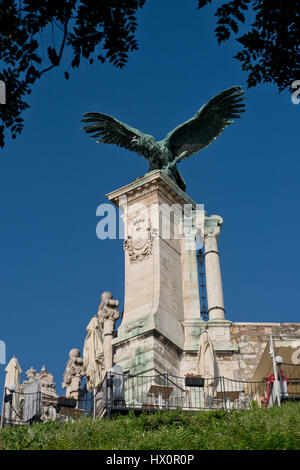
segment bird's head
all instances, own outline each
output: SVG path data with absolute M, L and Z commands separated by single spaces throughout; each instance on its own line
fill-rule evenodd
M 134 135 L 131 140 L 131 145 L 133 150 L 137 152 L 139 152 L 140 149 L 143 145 L 142 141 L 142 137 L 138 136 L 139 135 Z
M 132 139 L 131 138 L 131 143 L 134 144 L 136 144 L 138 142 L 139 138 L 137 135 L 134 135 Z
M 155 139 L 151 135 L 143 134 L 142 136 L 134 135 L 131 140 L 131 145 L 137 149 L 142 149 L 142 148 L 150 150 L 155 149 L 157 144 Z

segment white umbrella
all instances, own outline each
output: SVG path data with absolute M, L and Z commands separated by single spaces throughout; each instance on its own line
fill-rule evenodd
M 197 374 L 205 378 L 205 386 L 208 387 L 212 394 L 213 394 L 218 382 L 218 365 L 214 348 L 210 337 L 207 331 L 205 330 L 200 337 L 198 353 L 197 362 Z
M 91 320 L 86 329 L 87 329 L 88 333 L 85 339 L 84 345 L 83 356 L 83 363 L 85 371 L 87 382 L 87 390 L 91 392 L 95 389 L 101 384 L 103 375 L 104 367 L 104 355 L 103 344 L 102 329 L 97 316 L 94 316 Z
M 12 400 L 12 406 L 17 413 L 19 411 L 20 401 L 20 375 L 22 371 L 16 357 L 13 357 L 6 366 L 5 370 L 6 374 L 4 388 L 7 388 L 9 390 L 14 390 Z M 6 418 L 9 412 L 10 406 L 8 402 L 3 410 L 4 412 Z M 14 411 L 12 411 L 11 418 L 14 419 L 17 417 Z

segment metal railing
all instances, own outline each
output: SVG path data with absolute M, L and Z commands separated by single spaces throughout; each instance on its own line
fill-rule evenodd
M 260 382 L 234 380 L 225 377 L 205 378 L 194 376 L 180 377 L 168 374 L 140 375 L 119 374 L 108 372 L 97 390 L 89 392 L 85 389 L 81 391 L 79 400 L 63 397 L 48 396 L 40 392 L 31 398 L 29 405 L 24 402 L 24 393 L 5 390 L 5 399 L 3 404 L 1 422 L 2 426 L 10 426 L 31 423 L 37 421 L 45 421 L 49 419 L 61 421 L 75 420 L 85 416 L 90 416 L 94 418 L 110 417 L 111 413 L 133 410 L 137 412 L 154 412 L 158 410 L 169 411 L 179 408 L 185 411 L 224 409 L 228 410 L 233 409 L 241 410 L 256 407 L 268 407 L 278 404 L 274 383 L 274 376 L 270 375 Z M 300 400 L 300 365 L 282 363 L 278 368 L 281 401 L 296 399 Z M 28 410 L 26 406 L 35 406 L 39 412 L 35 414 L 31 412 L 32 418 L 26 421 L 24 418 L 28 417 Z
M 280 390 L 281 401 L 294 400 L 300 400 L 300 364 L 291 364 L 281 363 L 277 364 L 279 384 Z
M 247 382 L 229 379 L 224 377 L 219 377 L 207 379 L 196 377 L 182 377 L 166 374 L 158 374 L 154 376 L 133 376 L 108 373 L 101 387 L 97 392 L 98 400 L 97 416 L 102 415 L 106 412 L 108 416 L 113 412 L 133 410 L 146 411 L 155 411 L 159 409 L 167 411 L 179 408 L 186 411 L 217 409 L 243 409 L 250 408 L 256 401 L 258 406 L 262 406 L 262 400 L 265 395 L 267 386 L 266 381 L 258 382 Z

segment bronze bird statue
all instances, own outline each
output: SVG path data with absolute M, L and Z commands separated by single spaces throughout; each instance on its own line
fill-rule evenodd
M 167 134 L 164 140 L 158 141 L 151 135 L 146 134 L 119 121 L 111 116 L 95 112 L 85 113 L 81 122 L 88 123 L 82 129 L 89 134 L 93 134 L 90 138 L 97 139 L 97 143 L 115 144 L 137 153 L 147 159 L 150 165 L 149 171 L 160 169 L 176 182 L 180 188 L 185 192 L 186 184 L 176 165 L 177 163 L 206 148 L 217 138 L 228 125 L 232 123 L 234 118 L 241 118 L 240 113 L 244 111 L 243 92 L 240 86 L 234 86 L 220 93 L 203 105 L 194 117 L 180 125 Z

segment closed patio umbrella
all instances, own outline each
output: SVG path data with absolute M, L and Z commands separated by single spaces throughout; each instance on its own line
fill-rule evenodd
M 86 329 L 87 329 L 88 333 L 85 339 L 84 345 L 83 356 L 83 362 L 86 378 L 86 389 L 90 392 L 96 389 L 101 383 L 103 378 L 104 366 L 104 355 L 103 344 L 102 329 L 97 316 L 94 316 L 91 320 Z
M 14 356 L 7 365 L 5 369 L 6 374 L 4 388 L 9 389 L 14 389 L 13 393 L 12 400 L 11 404 L 13 409 L 10 416 L 13 420 L 17 418 L 16 412 L 18 413 L 20 405 L 20 375 L 22 371 L 18 362 L 17 358 Z M 2 410 L 3 417 L 7 419 L 10 412 L 10 403 L 6 403 Z
M 200 337 L 197 360 L 197 375 L 199 375 L 205 379 L 205 388 L 209 395 L 214 396 L 215 390 L 218 384 L 218 365 L 214 348 L 210 337 L 206 329 Z

